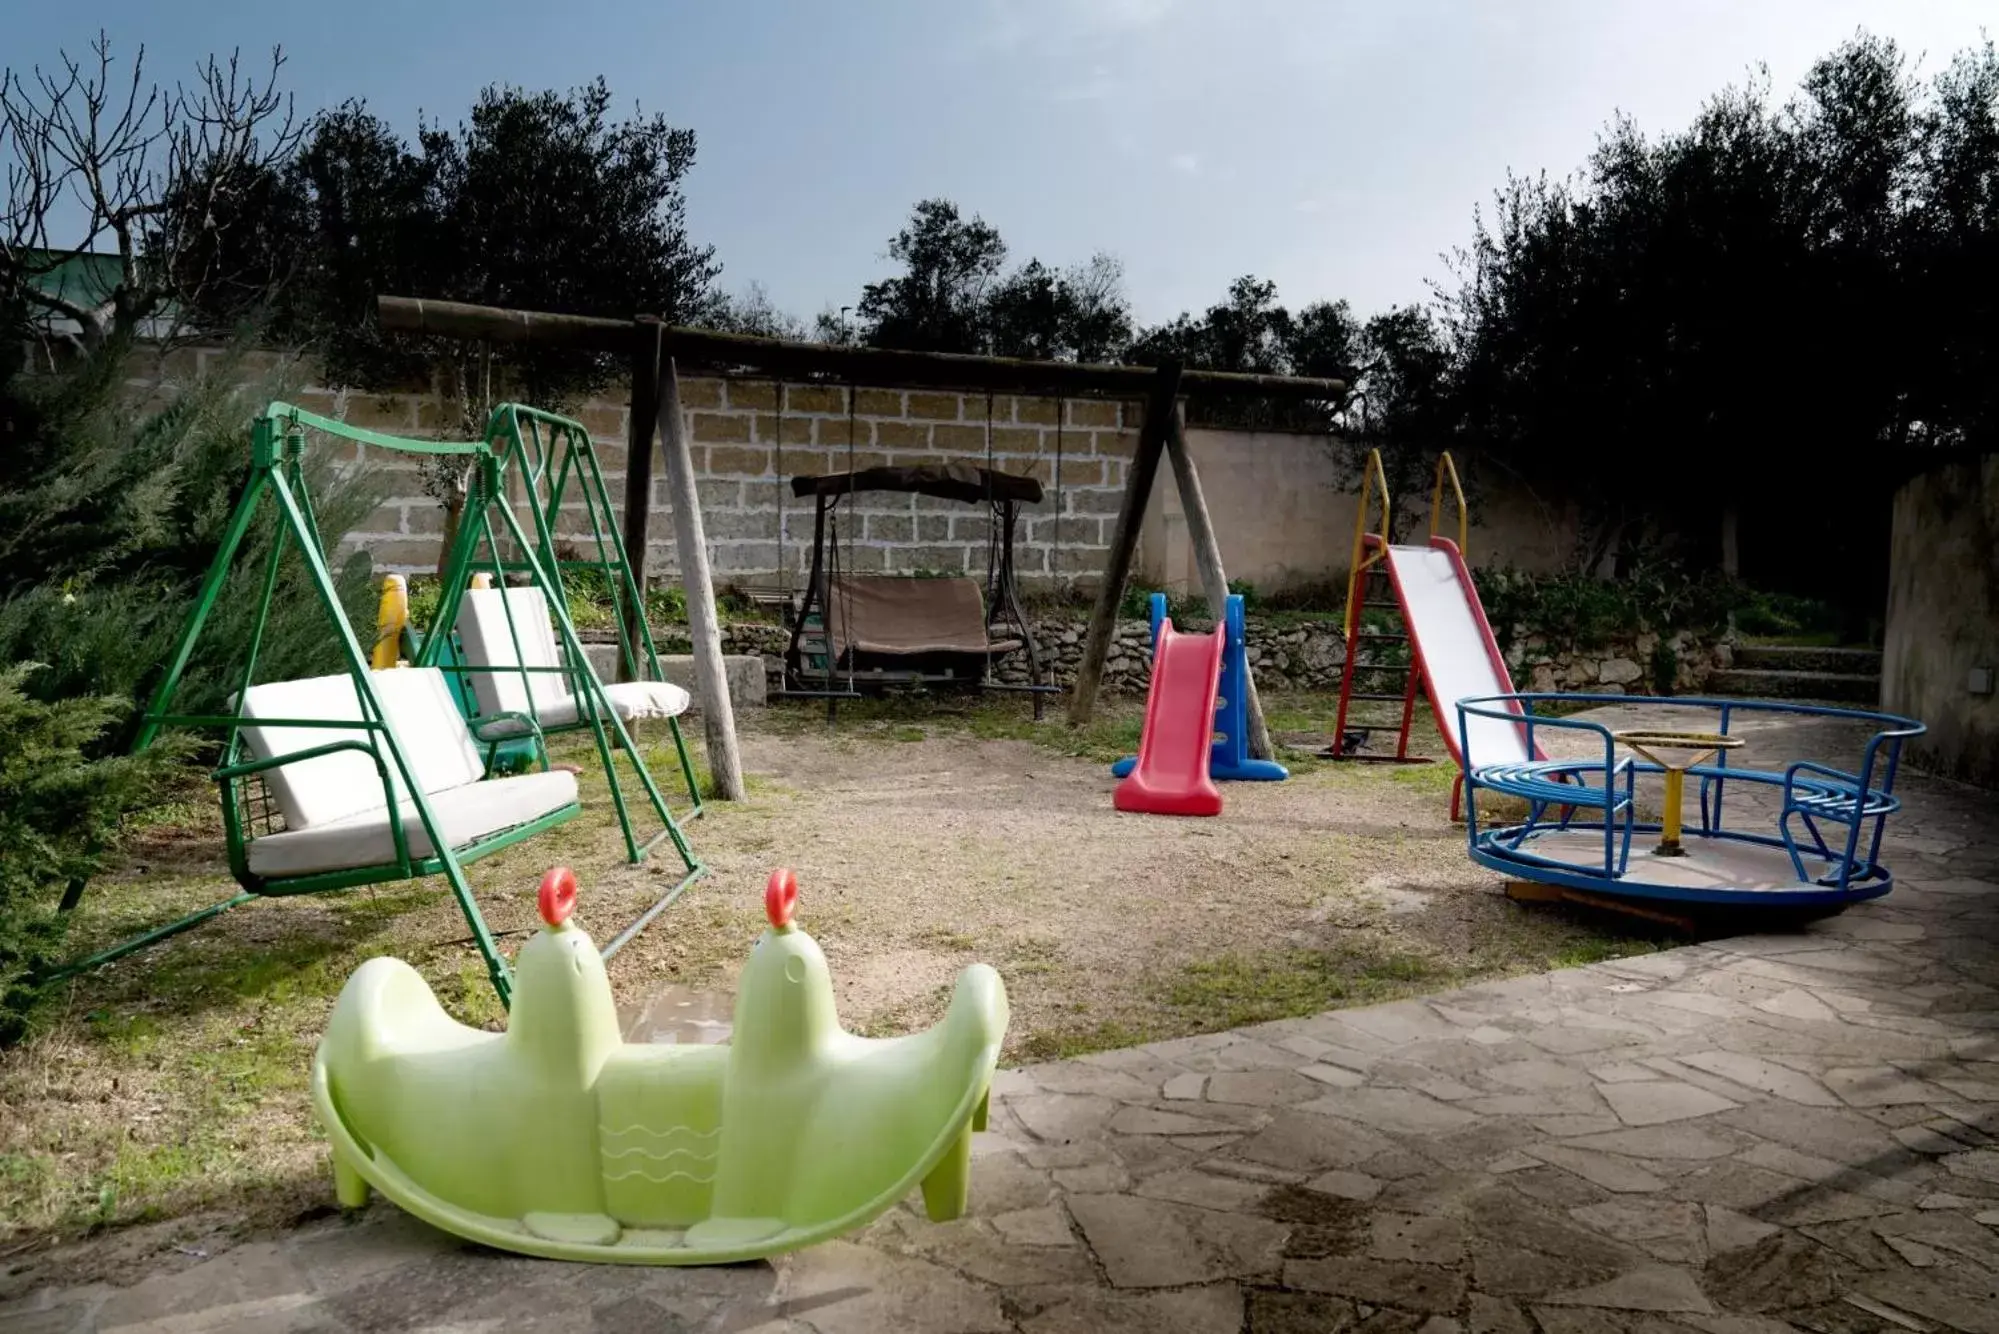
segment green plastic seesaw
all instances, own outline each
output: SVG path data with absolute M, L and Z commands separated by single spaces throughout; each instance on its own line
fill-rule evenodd
M 366 960 L 345 984 L 314 1062 L 311 1093 L 332 1145 L 336 1192 L 344 1207 L 364 1205 L 370 1187 L 439 1228 L 494 1247 L 555 1259 L 652 1264 L 725 1264 L 797 1249 L 863 1226 L 920 1186 L 932 1220 L 960 1217 L 968 1199 L 971 1131 L 984 1129 L 989 1088 L 1010 1012 L 999 974 L 981 963 L 964 970 L 944 1020 L 925 1032 L 897 1039 L 862 1039 L 839 1028 L 826 959 L 811 937 L 791 923 L 798 890 L 791 871 L 774 872 L 765 894 L 770 927 L 755 944 L 741 976 L 730 1046 L 637 1045 L 622 1041 L 604 965 L 588 934 L 568 920 L 577 895 L 574 874 L 560 867 L 542 881 L 539 904 L 545 927 L 521 948 L 508 1030 L 476 1031 L 449 1018 L 415 969 L 389 956 Z

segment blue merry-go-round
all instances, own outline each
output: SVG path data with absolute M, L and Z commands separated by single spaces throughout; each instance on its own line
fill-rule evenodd
M 1894 879 L 1879 857 L 1887 819 L 1901 807 L 1894 788 L 1903 743 L 1926 730 L 1921 722 L 1887 713 L 1804 703 L 1701 698 L 1512 693 L 1458 701 L 1459 754 L 1466 756 L 1465 814 L 1471 858 L 1509 878 L 1577 897 L 1714 908 L 1831 910 L 1889 893 Z M 1783 748 L 1801 724 L 1811 726 L 1816 751 L 1852 748 L 1851 770 L 1798 758 L 1771 765 L 1762 753 Z M 1619 729 L 1573 712 L 1601 706 L 1633 711 L 1643 724 Z

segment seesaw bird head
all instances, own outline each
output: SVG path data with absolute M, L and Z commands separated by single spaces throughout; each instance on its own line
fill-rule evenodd
M 839 1030 L 829 970 L 817 942 L 792 922 L 798 896 L 796 876 L 787 868 L 773 872 L 766 887 L 765 906 L 770 927 L 758 940 L 745 966 L 739 986 L 732 1043 L 743 1053 L 762 1059 L 788 1060 Z
M 570 919 L 577 899 L 577 882 L 571 869 L 559 866 L 545 875 L 538 893 L 538 907 L 544 926 L 521 948 L 514 961 L 515 982 L 508 1031 L 510 1040 L 535 1059 L 567 1064 L 575 1060 L 590 1070 L 622 1041 L 612 995 L 602 959 L 588 932 Z

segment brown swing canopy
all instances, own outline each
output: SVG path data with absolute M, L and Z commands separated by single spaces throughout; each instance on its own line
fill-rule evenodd
M 1042 484 L 1033 477 L 966 465 L 883 466 L 851 472 L 791 478 L 791 487 L 795 497 L 827 497 L 867 491 L 882 491 L 920 494 L 968 504 L 995 502 L 1039 503 L 1043 497 Z

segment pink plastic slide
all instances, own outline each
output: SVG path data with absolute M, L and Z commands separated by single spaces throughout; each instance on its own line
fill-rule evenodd
M 1119 811 L 1194 816 L 1219 815 L 1224 801 L 1210 774 L 1216 696 L 1226 638 L 1223 626 L 1206 635 L 1178 633 L 1168 618 L 1160 622 L 1145 719 L 1135 768 L 1115 787 L 1114 804 Z

